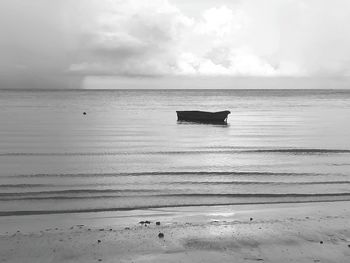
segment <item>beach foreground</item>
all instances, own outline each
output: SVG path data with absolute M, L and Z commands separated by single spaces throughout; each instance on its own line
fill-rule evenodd
M 0 221 L 0 262 L 143 262 L 339 262 L 350 262 L 350 213 L 349 202 L 329 202 L 325 203 L 281 204 L 248 205 L 211 207 L 196 207 L 174 208 L 89 214 L 62 215 L 2 217 Z M 151 221 L 143 225 L 139 221 Z

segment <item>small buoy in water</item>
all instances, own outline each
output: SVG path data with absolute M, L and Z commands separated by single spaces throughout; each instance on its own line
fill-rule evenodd
M 83 112 L 83 115 L 87 115 L 87 113 L 85 112 Z
M 250 218 L 250 221 L 253 221 L 253 218 Z
M 159 220 L 157 223 L 156 221 L 156 225 L 160 225 L 160 224 Z
M 158 236 L 160 238 L 164 238 L 164 234 L 163 233 L 159 233 Z
M 323 244 L 323 241 L 320 241 L 320 244 Z

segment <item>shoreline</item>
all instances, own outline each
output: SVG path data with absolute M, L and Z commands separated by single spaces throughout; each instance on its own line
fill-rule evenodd
M 195 207 L 177 207 L 100 213 L 18 216 L 0 217 L 0 262 L 166 262 L 233 262 L 288 262 L 349 262 L 350 258 L 350 201 L 333 202 L 266 204 Z M 140 224 L 139 221 L 150 221 L 150 224 Z M 164 233 L 163 239 L 158 237 L 158 233 Z M 160 221 L 160 226 L 154 223 Z
M 134 211 L 143 210 L 143 211 L 155 209 L 179 208 L 194 207 L 192 208 L 201 207 L 209 207 L 234 206 L 257 205 L 267 205 L 290 204 L 326 203 L 333 202 L 350 202 L 350 200 L 344 199 L 336 200 L 319 200 L 321 201 L 314 200 L 298 201 L 294 201 L 258 202 L 227 203 L 211 204 L 193 204 L 173 205 L 163 206 L 165 205 L 153 206 L 144 206 L 129 208 L 103 208 L 75 210 L 54 210 L 48 211 L 34 210 L 12 211 L 6 211 L 0 212 L 0 217 L 25 216 L 44 215 L 75 214 L 103 213 L 113 212 L 117 212 Z M 324 196 L 346 196 L 350 195 L 350 193 L 340 193 L 336 194 L 324 194 Z

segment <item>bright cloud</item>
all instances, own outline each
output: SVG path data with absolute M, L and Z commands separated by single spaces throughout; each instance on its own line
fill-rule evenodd
M 64 0 L 55 2 L 46 0 L 33 0 L 29 2 L 17 0 L 3 0 L 0 4 L 0 54 L 2 58 L 0 65 L 0 80 L 21 74 L 35 79 L 38 75 L 69 76 L 104 75 L 147 76 L 177 75 L 204 76 L 310 76 L 316 75 L 345 76 L 350 75 L 350 48 L 350 2 L 346 0 L 301 0 L 231 1 L 227 0 L 186 3 L 187 8 L 192 5 L 193 12 L 185 12 L 182 8 L 186 2 L 179 0 L 154 0 L 150 1 L 130 0 Z
M 331 2 L 327 1 L 277 0 L 258 1 L 250 0 L 239 2 L 233 7 L 223 4 L 217 7 L 213 1 L 212 7 L 203 9 L 197 17 L 186 16 L 176 5 L 176 1 L 159 0 L 150 2 L 130 1 L 106 1 L 106 9 L 99 12 L 92 30 L 86 33 L 91 35 L 86 44 L 86 53 L 85 61 L 78 61 L 70 67 L 73 71 L 78 68 L 83 72 L 129 75 L 218 75 L 241 76 L 305 76 L 318 74 L 337 75 L 348 75 L 350 54 L 347 47 L 350 43 L 350 37 L 345 33 L 350 21 L 350 7 L 346 0 Z

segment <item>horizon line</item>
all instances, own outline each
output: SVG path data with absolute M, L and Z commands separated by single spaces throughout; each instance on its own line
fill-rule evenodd
M 321 90 L 328 91 L 350 91 L 350 88 L 3 88 L 5 89 L 0 88 L 0 91 L 107 91 L 120 90 L 125 91 L 132 90 L 137 91 L 137 90 L 141 91 L 145 91 L 149 90 L 153 91 L 160 90 L 167 91 L 165 90 L 174 91 L 179 90 L 183 91 L 206 90 L 213 90 L 211 91 L 220 90 L 224 90 L 241 91 L 248 90 L 257 91 L 280 90 L 290 91 L 297 90 L 303 90 L 318 91 L 316 90 L 323 91 Z

